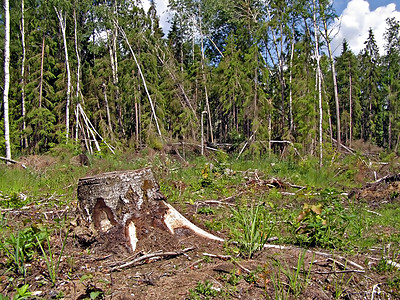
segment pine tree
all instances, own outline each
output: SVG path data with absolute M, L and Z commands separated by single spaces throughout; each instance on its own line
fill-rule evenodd
M 365 47 L 359 55 L 360 62 L 361 86 L 361 95 L 360 99 L 362 110 L 362 138 L 366 141 L 371 141 L 379 146 L 383 146 L 383 105 L 381 95 L 381 88 L 380 59 L 379 52 L 372 29 L 370 29 L 368 38 L 365 43 Z
M 393 148 L 397 151 L 400 140 L 400 104 L 398 100 L 400 93 L 400 22 L 393 18 L 386 19 L 387 27 L 384 37 L 386 42 L 384 47 L 386 53 L 383 59 L 384 81 L 385 97 L 384 108 L 386 112 L 385 121 L 385 140 L 387 141 L 387 145 L 389 149 Z
M 338 91 L 340 102 L 340 108 L 342 116 L 341 123 L 341 127 L 343 132 L 345 145 L 346 144 L 351 147 L 352 140 L 361 138 L 361 108 L 359 100 L 360 91 L 359 78 L 360 77 L 357 57 L 354 54 L 351 50 L 346 40 L 344 40 L 342 46 L 342 51 L 340 56 L 336 58 L 336 65 L 338 84 Z

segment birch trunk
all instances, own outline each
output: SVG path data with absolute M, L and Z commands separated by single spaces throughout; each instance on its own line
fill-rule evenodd
M 21 146 L 23 149 L 26 148 L 27 144 L 27 140 L 25 135 L 26 125 L 26 119 L 25 98 L 25 64 L 26 58 L 25 37 L 25 27 L 24 10 L 25 12 L 24 0 L 21 0 L 21 25 L 20 29 L 21 33 L 22 55 L 21 70 L 21 103 L 22 123 L 22 127 L 23 133 L 21 137 Z
M 104 81 L 102 85 L 103 92 L 105 103 L 106 109 L 107 121 L 110 132 L 111 135 L 112 133 L 112 128 L 110 112 L 108 100 L 107 93 L 107 87 Z
M 295 40 L 293 35 L 293 38 L 292 36 L 291 49 L 290 61 L 289 80 L 289 112 L 290 122 L 289 131 L 291 136 L 293 133 L 294 128 L 293 111 L 293 92 L 292 88 L 293 68 L 293 60 L 294 56 Z M 293 34 L 294 35 L 294 26 L 292 28 Z
M 77 58 L 76 87 L 76 93 L 75 95 L 77 103 L 80 103 L 79 99 L 80 91 L 80 68 L 81 64 L 79 51 L 78 48 L 77 27 L 77 22 L 76 11 L 75 6 L 73 11 L 74 25 L 74 33 L 75 51 Z M 75 110 L 76 118 L 75 141 L 77 143 L 78 139 L 79 123 L 79 112 L 77 106 Z
M 336 113 L 336 123 L 337 129 L 336 127 L 337 132 L 336 136 L 337 140 L 337 151 L 341 151 L 341 129 L 340 114 L 340 110 L 338 92 L 337 81 L 335 67 L 334 60 L 332 52 L 331 47 L 329 36 L 328 27 L 327 22 L 325 16 L 323 17 L 324 33 L 324 37 L 327 44 L 328 52 L 331 68 L 333 84 L 334 94 Z M 321 8 L 321 12 L 322 10 L 324 8 Z
M 208 118 L 208 122 L 210 130 L 209 129 L 211 143 L 214 143 L 213 129 L 212 120 L 209 102 L 207 86 L 207 79 L 204 66 L 205 62 L 204 47 L 203 39 L 202 26 L 201 17 L 199 17 L 199 26 L 201 41 L 201 66 L 203 78 L 204 89 L 205 95 L 206 107 Z M 199 6 L 199 15 L 201 15 L 200 3 Z
M 319 33 L 319 28 L 317 27 L 316 12 L 316 0 L 313 0 L 313 20 L 314 26 L 315 48 L 315 53 L 317 65 L 316 76 L 317 74 L 317 86 L 319 109 L 319 164 L 321 168 L 323 164 L 323 151 L 322 153 L 323 147 L 322 143 L 323 141 L 323 127 L 322 129 L 323 117 L 322 99 L 321 78 L 320 59 L 319 48 L 319 36 L 318 31 Z
M 352 96 L 352 77 L 350 72 L 349 77 L 349 115 L 350 113 L 349 120 L 350 131 L 349 140 L 349 146 L 351 149 L 352 143 L 353 130 L 352 125 L 353 127 L 352 120 L 352 101 L 353 103 Z
M 64 48 L 65 56 L 65 60 L 67 75 L 67 85 L 66 106 L 66 142 L 68 142 L 69 136 L 70 127 L 69 126 L 69 108 L 70 104 L 71 84 L 71 78 L 69 62 L 68 51 L 66 36 L 66 19 L 65 12 L 63 17 L 62 12 L 62 10 L 58 10 L 55 6 L 54 8 L 56 13 L 59 20 L 60 26 L 62 32 Z
M 6 158 L 11 160 L 11 146 L 10 139 L 9 116 L 9 104 L 8 99 L 10 79 L 9 67 L 10 61 L 10 19 L 9 0 L 5 0 L 4 3 L 5 28 L 4 45 L 4 92 L 3 96 L 4 112 L 4 130 L 5 144 Z

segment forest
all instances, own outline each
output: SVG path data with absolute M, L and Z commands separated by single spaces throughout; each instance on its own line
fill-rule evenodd
M 186 299 L 400 299 L 400 102 L 400 21 L 393 18 L 386 19 L 385 45 L 378 45 L 371 28 L 361 51 L 355 54 L 345 40 L 334 50 L 331 42 L 341 24 L 330 0 L 169 0 L 171 31 L 163 32 L 154 0 L 147 11 L 140 0 L 5 0 L 0 25 L 1 60 L 0 77 L 3 97 L 0 106 L 0 299 Z
M 279 153 L 288 143 L 301 154 L 322 158 L 324 151 L 344 146 L 351 149 L 353 141 L 360 140 L 381 147 L 389 152 L 398 150 L 400 131 L 398 94 L 400 85 L 400 25 L 397 19 L 387 19 L 384 54 L 380 54 L 372 28 L 361 52 L 355 56 L 345 39 L 340 49 L 331 49 L 332 36 L 337 29 L 334 25 L 337 17 L 330 1 L 324 0 L 279 1 L 179 0 L 170 1 L 171 29 L 166 35 L 161 29 L 154 1 L 146 13 L 140 1 L 56 1 L 10 0 L 10 49 L 8 110 L 9 136 L 4 133 L 4 100 L 2 106 L 0 154 L 5 152 L 5 138 L 13 154 L 34 154 L 45 153 L 59 144 L 71 143 L 90 153 L 106 149 L 149 146 L 158 150 L 165 143 L 184 141 L 200 143 L 202 132 L 208 145 L 229 145 L 231 150 L 239 151 L 246 142 L 246 152 L 256 157 L 271 151 Z M 4 19 L 1 25 L 1 48 L 4 49 Z M 4 69 L 1 69 L 1 86 L 4 86 Z

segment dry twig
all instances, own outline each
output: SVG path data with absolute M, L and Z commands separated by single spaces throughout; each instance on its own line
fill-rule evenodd
M 185 253 L 194 249 L 196 248 L 194 247 L 190 247 L 184 249 L 180 251 L 170 252 L 156 252 L 147 254 L 137 258 L 133 260 L 122 264 L 123 265 L 118 265 L 111 268 L 110 271 L 120 270 L 121 269 L 132 266 L 140 262 L 142 262 L 148 259 L 154 258 L 167 257 L 173 257 L 181 255 Z

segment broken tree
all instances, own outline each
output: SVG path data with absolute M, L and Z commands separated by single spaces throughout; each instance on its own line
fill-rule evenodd
M 150 168 L 131 171 L 119 171 L 106 173 L 79 179 L 77 194 L 82 217 L 87 223 L 93 227 L 96 235 L 107 241 L 110 246 L 122 245 L 131 252 L 142 250 L 154 247 L 158 249 L 163 245 L 171 243 L 183 235 L 194 234 L 204 238 L 219 241 L 224 240 L 203 230 L 192 223 L 180 214 L 176 209 L 166 202 L 166 197 L 162 194 Z

